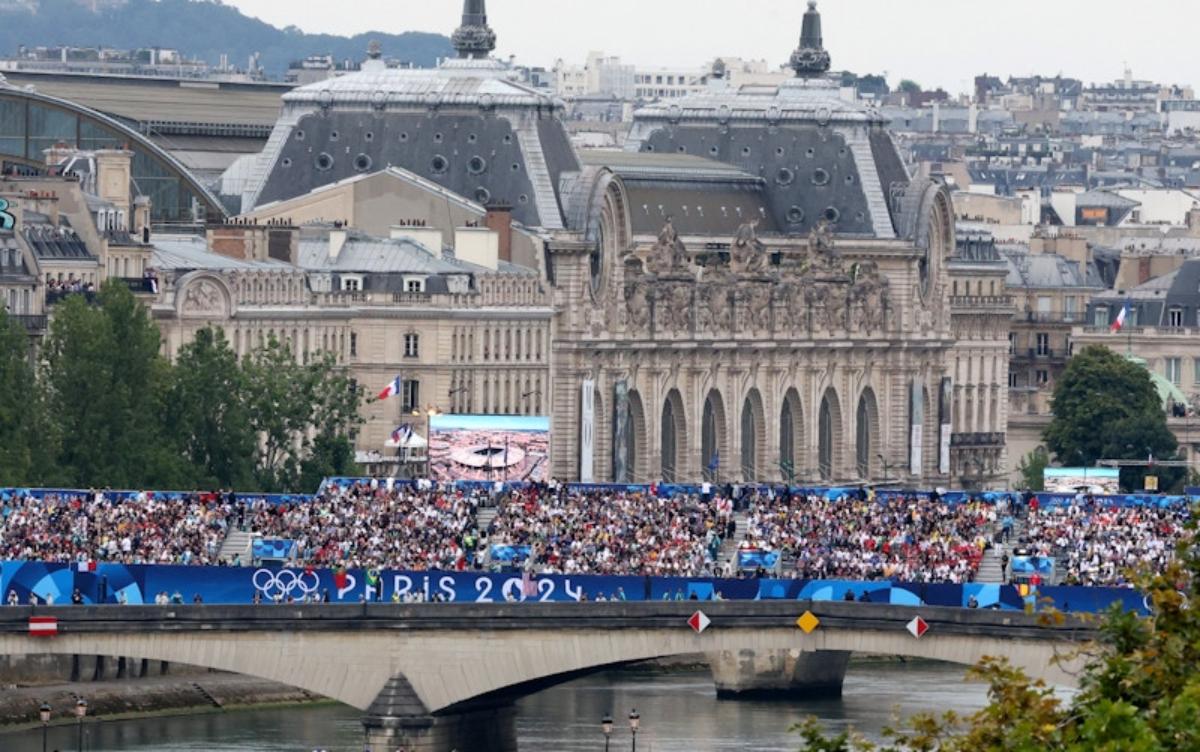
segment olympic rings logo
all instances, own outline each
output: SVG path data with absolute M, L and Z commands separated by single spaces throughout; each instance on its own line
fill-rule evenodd
M 253 574 L 252 581 L 256 589 L 269 599 L 273 600 L 277 598 L 281 599 L 291 596 L 305 598 L 317 592 L 320 587 L 320 581 L 318 575 L 313 571 L 307 571 L 300 573 L 290 570 L 273 571 L 268 569 L 260 569 Z

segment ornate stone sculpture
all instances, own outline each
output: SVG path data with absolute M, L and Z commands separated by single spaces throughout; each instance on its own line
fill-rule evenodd
M 644 332 L 649 325 L 650 317 L 649 299 L 646 286 L 641 283 L 635 283 L 626 287 L 627 320 L 630 330 L 637 332 Z
M 842 266 L 840 254 L 837 250 L 834 239 L 832 226 L 828 221 L 822 220 L 810 230 L 808 251 L 810 261 L 827 271 L 841 271 Z
M 771 289 L 763 284 L 741 284 L 738 293 L 739 299 L 745 303 L 746 316 L 748 328 L 758 331 L 766 330 L 770 327 Z
M 672 334 L 690 331 L 692 327 L 692 293 L 693 285 L 684 282 L 660 286 L 657 290 L 655 296 L 655 327 L 657 332 Z
M 699 315 L 701 328 L 714 332 L 724 332 L 732 329 L 733 308 L 730 299 L 730 288 L 724 284 L 711 284 L 701 287 Z
M 734 271 L 753 274 L 760 274 L 765 271 L 768 265 L 768 258 L 766 246 L 757 238 L 757 227 L 760 221 L 757 217 L 740 224 L 731 246 L 731 265 Z
M 222 295 L 220 291 L 212 282 L 205 280 L 190 284 L 185 294 L 182 308 L 184 312 L 207 314 L 220 312 L 222 308 Z
M 647 266 L 651 273 L 662 275 L 689 270 L 691 265 L 686 249 L 673 225 L 673 217 L 668 217 L 663 227 L 660 231 L 657 242 L 650 254 Z
M 877 263 L 870 261 L 865 261 L 854 265 L 851 270 L 852 286 L 849 293 L 849 303 L 851 307 L 852 327 L 871 333 L 883 329 L 889 282 L 879 271 Z

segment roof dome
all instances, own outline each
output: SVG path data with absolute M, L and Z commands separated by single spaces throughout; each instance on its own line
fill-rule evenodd
M 763 179 L 776 224 L 788 234 L 805 234 L 822 221 L 830 223 L 838 233 L 888 238 L 896 237 L 893 196 L 908 186 L 910 179 L 892 139 L 885 129 L 886 120 L 878 110 L 843 97 L 838 82 L 826 76 L 831 59 L 823 46 L 820 17 L 813 0 L 806 11 L 800 46 L 790 59 L 797 76 L 777 86 L 750 85 L 735 89 L 718 80 L 706 91 L 676 100 L 654 104 L 636 111 L 627 149 L 648 152 L 688 153 L 732 164 Z
M 453 38 L 460 56 L 432 69 L 388 69 L 378 57 L 368 60 L 359 72 L 300 87 L 283 96 L 283 111 L 242 198 L 242 211 L 295 197 L 340 180 L 390 167 L 401 167 L 479 203 L 504 203 L 512 207 L 514 219 L 526 225 L 558 229 L 564 225 L 556 190 L 562 173 L 580 169 L 560 117 L 562 106 L 558 100 L 512 79 L 512 73 L 505 65 L 486 56 L 495 45 L 482 0 L 464 0 L 463 24 Z

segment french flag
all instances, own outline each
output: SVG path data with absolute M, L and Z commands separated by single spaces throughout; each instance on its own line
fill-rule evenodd
M 383 401 L 400 394 L 402 387 L 402 376 L 397 376 L 394 380 L 387 385 L 378 395 L 378 400 Z
M 1124 327 L 1129 311 L 1129 303 L 1127 300 L 1118 315 L 1111 325 L 1111 332 L 1114 333 L 1120 332 Z
M 402 425 L 394 430 L 391 436 L 392 440 L 396 445 L 401 446 L 405 445 L 410 437 L 412 436 L 413 430 L 410 425 Z
M 77 571 L 83 573 L 94 573 L 97 568 L 97 563 L 91 560 L 77 561 Z

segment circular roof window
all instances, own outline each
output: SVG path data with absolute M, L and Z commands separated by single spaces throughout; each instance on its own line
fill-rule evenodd
M 443 174 L 449 169 L 449 162 L 445 156 L 439 154 L 432 157 L 430 164 L 432 171 L 436 174 Z
M 831 177 L 829 172 L 823 168 L 818 168 L 813 172 L 812 179 L 812 183 L 817 186 L 824 186 L 829 184 Z
M 476 155 L 469 160 L 467 166 L 468 172 L 473 175 L 479 175 L 486 171 L 487 167 L 487 161 L 481 156 Z
M 315 158 L 315 165 L 318 170 L 323 171 L 329 171 L 334 165 L 334 160 L 332 156 L 326 152 L 322 152 Z
M 363 153 L 361 153 L 356 156 L 354 163 L 355 169 L 360 172 L 364 172 L 370 169 L 372 165 L 372 160 L 370 156 Z

